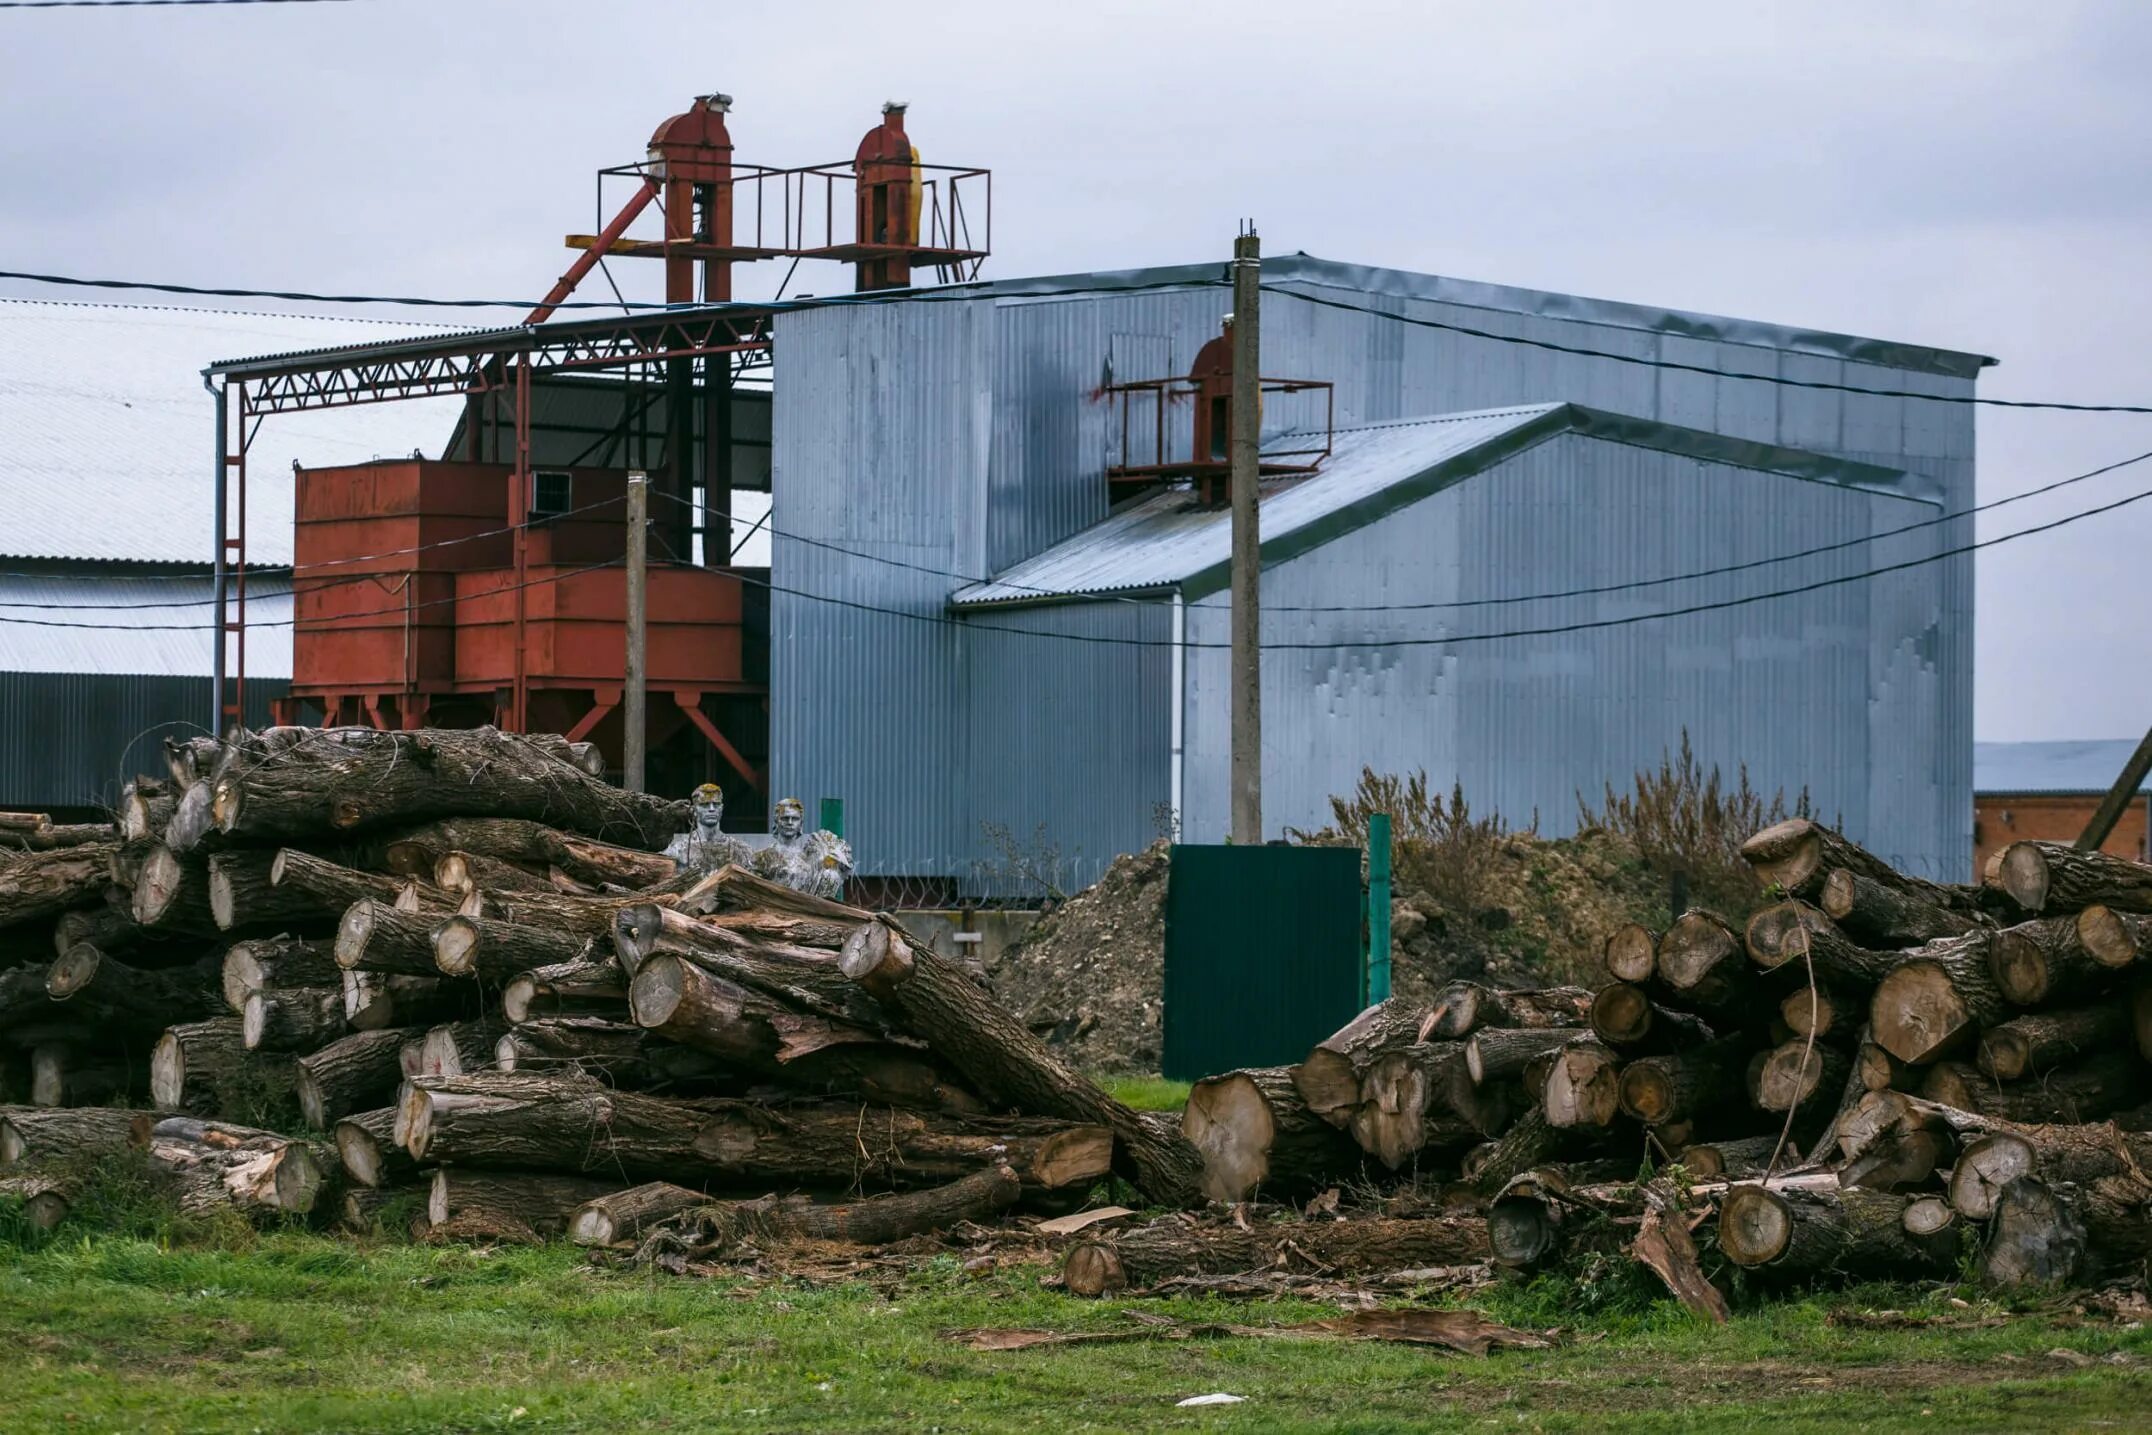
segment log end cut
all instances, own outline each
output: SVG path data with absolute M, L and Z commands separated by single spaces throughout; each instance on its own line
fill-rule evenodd
M 1181 1120 L 1181 1134 L 1202 1154 L 1202 1192 L 1210 1199 L 1231 1204 L 1247 1200 L 1270 1174 L 1270 1153 L 1276 1130 L 1271 1104 L 1253 1078 L 1238 1072 L 1196 1081 L 1190 1092 Z
M 1721 1202 L 1718 1230 L 1719 1247 L 1735 1264 L 1750 1267 L 1766 1265 L 1784 1255 L 1792 1239 L 1794 1216 L 1783 1198 L 1761 1185 L 1740 1185 L 1729 1190 Z

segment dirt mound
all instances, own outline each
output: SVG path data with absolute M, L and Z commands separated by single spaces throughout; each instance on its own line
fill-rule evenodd
M 1503 836 L 1473 865 L 1467 901 L 1446 902 L 1401 880 L 1392 903 L 1393 991 L 1409 999 L 1426 999 L 1446 981 L 1468 977 L 1507 987 L 1593 981 L 1605 936 L 1626 921 L 1664 922 L 1666 891 L 1628 844 L 1596 828 L 1574 837 L 1548 841 L 1526 833 Z M 1163 919 L 1168 863 L 1166 843 L 1117 858 L 1098 882 L 1048 914 L 989 974 L 997 993 L 1055 1048 L 1085 1070 L 1156 1073 L 1162 1048 Z M 1417 866 L 1399 856 L 1403 872 Z

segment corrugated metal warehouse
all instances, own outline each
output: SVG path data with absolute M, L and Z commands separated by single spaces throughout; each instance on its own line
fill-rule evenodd
M 1312 478 L 1270 484 L 1265 521 L 1265 831 L 1318 826 L 1363 765 L 1462 780 L 1475 803 L 1559 833 L 1574 823 L 1575 797 L 1657 761 L 1687 727 L 1700 758 L 1811 799 L 1856 838 L 1904 869 L 1957 880 L 1970 860 L 1972 598 L 1970 557 L 1666 621 L 1486 641 L 1482 634 L 1594 624 L 1797 588 L 1966 542 L 1970 521 L 1955 518 L 1889 540 L 1854 541 L 1972 505 L 1975 440 L 1970 406 L 1742 380 L 1746 374 L 1952 398 L 1970 396 L 1984 357 L 1296 257 L 1264 261 L 1263 374 L 1333 383 L 1337 449 Z M 862 872 L 993 881 L 983 823 L 1047 837 L 1082 879 L 1157 834 L 1176 802 L 1188 838 L 1217 840 L 1224 828 L 1223 521 L 1168 495 L 1116 513 L 1105 476 L 1117 418 L 1100 394 L 1114 381 L 1184 374 L 1231 307 L 1216 264 L 936 290 L 929 300 L 830 305 L 781 316 L 774 404 L 772 728 L 775 789 L 843 796 Z M 1265 452 L 1304 447 L 1323 417 L 1289 395 L 1265 406 Z M 1515 600 L 1722 568 L 1835 544 L 1833 551 L 1695 580 L 1529 602 Z M 1694 373 L 1506 341 L 1510 338 L 1698 367 Z

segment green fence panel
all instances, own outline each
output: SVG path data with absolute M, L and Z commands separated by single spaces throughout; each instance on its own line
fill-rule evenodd
M 1360 1011 L 1363 986 L 1361 852 L 1341 847 L 1176 845 L 1171 849 L 1166 904 L 1162 1074 L 1186 1081 L 1240 1067 L 1294 1063 Z

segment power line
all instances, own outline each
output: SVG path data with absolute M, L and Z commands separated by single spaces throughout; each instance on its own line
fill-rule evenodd
M 0 0 L 0 9 L 13 10 L 127 8 L 166 6 L 194 6 L 260 4 L 347 3 L 350 0 Z
M 1619 583 L 1512 596 L 1419 603 L 1339 605 L 1263 605 L 1266 612 L 1332 613 L 1440 611 L 1503 606 L 1607 594 L 1670 585 L 1754 570 L 1877 542 L 1989 512 L 2081 483 L 2152 459 L 2152 449 L 2134 456 L 1980 505 L 1858 537 L 1728 565 Z M 771 536 L 845 556 L 969 584 L 987 584 L 1060 599 L 1148 604 L 1149 600 L 1116 593 L 1078 593 L 1017 583 L 1005 578 L 976 577 L 811 538 L 768 525 Z M 666 493 L 669 500 L 687 506 L 688 500 Z
M 198 297 L 252 298 L 341 305 L 383 305 L 467 309 L 503 308 L 529 310 L 537 308 L 540 301 L 321 293 L 218 286 L 200 286 L 161 282 L 86 278 L 18 271 L 0 271 L 0 279 L 67 287 L 155 292 Z M 551 306 L 558 309 L 611 309 L 622 306 L 657 311 L 673 307 L 662 302 L 569 300 Z M 331 0 L 129 0 L 133 3 L 328 3 Z M 5 8 L 10 0 L 0 0 L 0 8 Z

